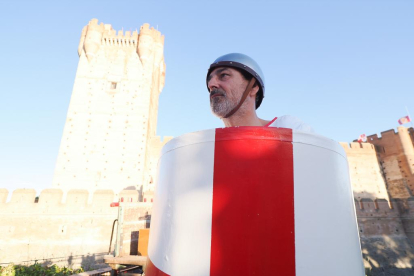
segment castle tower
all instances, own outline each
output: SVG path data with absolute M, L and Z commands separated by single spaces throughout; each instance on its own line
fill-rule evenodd
M 402 148 L 402 152 L 405 157 L 406 165 L 406 174 L 410 175 L 414 175 L 414 151 L 413 142 L 411 139 L 407 128 L 401 126 L 397 128 L 398 130 L 398 134 L 401 142 Z
M 401 126 L 397 128 L 398 132 L 396 133 L 394 129 L 381 132 L 381 137 L 374 135 L 367 136 L 368 142 L 375 145 L 378 157 L 380 161 L 384 176 L 387 183 L 387 188 L 391 197 L 393 198 L 406 199 L 414 195 L 414 141 L 412 138 L 413 128 L 406 128 Z
M 369 143 L 344 143 L 340 142 L 345 151 L 347 156 L 352 187 L 355 199 L 360 200 L 364 198 L 369 198 L 373 200 L 378 199 L 385 199 L 389 201 L 389 197 L 386 184 L 382 174 L 382 168 L 376 152 L 375 146 Z
M 56 165 L 53 183 L 53 188 L 60 188 L 66 191 L 72 189 L 85 189 L 92 191 L 99 189 L 113 189 L 116 193 L 127 187 L 145 191 L 152 182 L 152 175 L 159 151 L 150 150 L 154 147 L 160 148 L 163 143 L 156 134 L 158 103 L 159 95 L 164 85 L 165 75 L 165 65 L 163 56 L 164 36 L 146 23 L 140 28 L 140 32 L 121 31 L 115 32 L 110 24 L 98 23 L 98 19 L 93 19 L 83 29 L 78 49 L 79 62 Z

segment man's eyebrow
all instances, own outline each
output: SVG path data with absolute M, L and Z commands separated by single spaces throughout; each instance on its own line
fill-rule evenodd
M 215 71 L 215 74 L 219 74 L 226 70 L 230 69 L 226 67 L 222 67 L 224 68 L 220 68 Z M 212 73 L 208 76 L 207 81 L 207 82 L 211 80 L 212 76 Z

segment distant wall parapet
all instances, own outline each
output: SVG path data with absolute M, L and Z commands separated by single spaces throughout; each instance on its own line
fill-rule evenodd
M 1 265 L 13 262 L 28 264 L 35 262 L 52 262 L 64 266 L 75 266 L 93 264 L 107 254 L 111 236 L 113 221 L 118 218 L 118 207 L 111 207 L 111 202 L 118 199 L 111 190 L 98 190 L 93 193 L 92 202 L 88 203 L 89 193 L 85 190 L 71 190 L 66 193 L 66 200 L 64 199 L 65 193 L 59 189 L 43 189 L 37 201 L 35 189 L 18 189 L 12 193 L 10 201 L 6 202 L 8 191 L 0 188 L 0 219 L 2 223 L 0 227 L 0 258 Z M 124 190 L 119 195 L 120 204 L 128 217 L 123 218 L 126 225 L 123 229 L 122 248 L 121 252 L 123 255 L 138 254 L 137 249 L 138 234 L 139 229 L 148 228 L 151 215 L 152 204 L 148 203 L 138 202 L 138 190 Z M 112 239 L 112 251 L 114 247 L 115 239 Z
M 89 200 L 90 194 L 88 190 L 78 189 L 73 189 L 66 192 L 61 189 L 44 189 L 37 198 L 35 189 L 17 189 L 13 191 L 9 202 L 6 201 L 9 196 L 9 190 L 2 188 L 4 189 L 0 189 L 0 210 L 6 206 L 13 205 L 13 209 L 17 210 L 19 209 L 17 205 L 26 206 L 30 204 L 41 206 L 45 205 L 57 207 L 57 206 L 83 209 L 87 206 L 108 206 L 113 202 L 128 202 L 139 203 L 139 191 L 135 190 L 122 190 L 117 197 L 113 190 L 97 190 L 92 192 L 92 201 Z M 32 210 L 28 209 L 27 212 L 31 212 Z
M 340 142 L 341 146 L 346 150 L 344 151 L 357 150 L 361 150 L 369 152 L 375 152 L 375 148 L 372 144 L 366 143 L 350 142 L 352 143 L 344 142 Z
M 355 201 L 356 213 L 357 215 L 359 228 L 361 237 L 390 236 L 401 236 L 406 237 L 414 243 L 414 197 L 411 197 L 405 200 L 393 199 L 389 201 L 385 199 L 378 199 L 364 198 Z

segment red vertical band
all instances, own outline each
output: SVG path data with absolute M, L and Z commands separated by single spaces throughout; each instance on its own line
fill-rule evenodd
M 295 276 L 294 192 L 292 131 L 288 129 L 249 127 L 216 129 L 214 172 L 211 258 L 210 275 L 218 276 L 225 275 L 272 275 Z
M 162 271 L 153 264 L 149 257 L 148 257 L 145 271 L 145 275 L 150 276 L 170 276 Z

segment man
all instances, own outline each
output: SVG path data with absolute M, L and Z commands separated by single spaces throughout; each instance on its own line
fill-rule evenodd
M 210 93 L 210 104 L 213 114 L 223 120 L 225 127 L 244 126 L 253 126 L 276 127 L 289 128 L 304 131 L 313 132 L 312 128 L 293 116 L 286 115 L 280 117 L 276 117 L 272 120 L 264 120 L 259 118 L 256 113 L 256 110 L 260 105 L 264 97 L 265 88 L 264 83 L 264 76 L 258 64 L 251 58 L 246 55 L 237 53 L 232 53 L 220 57 L 211 64 L 207 74 L 207 86 Z

